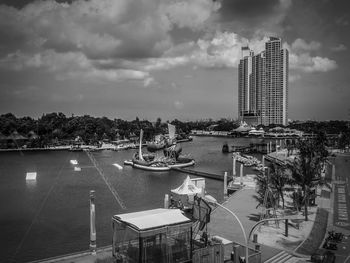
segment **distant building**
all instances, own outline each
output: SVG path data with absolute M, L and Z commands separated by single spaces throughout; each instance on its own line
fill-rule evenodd
M 270 40 L 265 45 L 265 50 L 257 55 L 247 47 L 242 47 L 242 58 L 240 61 L 238 71 L 238 97 L 239 119 L 246 122 L 251 125 L 258 125 L 260 124 L 267 125 L 271 124 L 288 125 L 288 69 L 289 59 L 288 50 L 281 48 L 281 38 L 270 37 Z

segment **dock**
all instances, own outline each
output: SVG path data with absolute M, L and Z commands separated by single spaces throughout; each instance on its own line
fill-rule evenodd
M 174 167 L 170 169 L 172 170 L 180 172 L 189 174 L 207 178 L 222 181 L 224 181 L 224 175 L 210 173 L 199 171 L 182 168 L 178 168 Z M 232 180 L 232 177 L 230 176 L 228 176 L 227 180 L 228 182 Z

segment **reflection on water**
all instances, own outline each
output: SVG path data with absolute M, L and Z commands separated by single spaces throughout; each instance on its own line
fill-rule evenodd
M 98 171 L 92 165 L 90 160 L 84 152 L 24 152 L 22 155 L 18 153 L 0 153 L 0 230 L 3 240 L 7 241 L 0 249 L 1 255 L 5 255 L 4 262 L 14 259 L 19 262 L 35 260 L 89 249 L 89 190 L 95 190 L 96 196 L 96 211 L 97 243 L 98 247 L 110 245 L 111 239 L 111 215 L 123 213 L 162 207 L 165 194 L 169 194 L 170 190 L 180 185 L 188 175 L 174 171 L 157 173 L 135 169 L 129 166 L 124 166 L 122 171 L 112 164 L 123 164 L 124 160 L 131 158 L 135 150 L 128 150 L 119 152 L 111 151 L 92 152 L 98 164 L 108 180 L 125 204 L 126 209 L 122 209 L 102 179 Z M 195 137 L 193 141 L 182 144 L 184 154 L 191 154 L 197 163 L 192 169 L 222 174 L 227 170 L 232 175 L 232 154 L 222 154 L 221 149 L 224 141 L 230 145 L 238 142 L 228 138 Z M 219 202 L 223 200 L 223 182 L 206 179 L 206 189 L 208 193 L 216 198 Z M 36 171 L 38 175 L 37 180 L 31 181 L 26 181 L 26 171 Z M 69 160 L 76 160 L 81 168 L 80 172 L 74 171 L 74 167 Z M 239 144 L 250 143 L 247 139 L 239 140 Z M 254 173 L 248 167 L 245 173 Z M 238 165 L 236 173 L 239 174 Z
M 34 191 L 37 183 L 36 180 L 26 180 L 27 191 L 28 189 L 30 192 Z

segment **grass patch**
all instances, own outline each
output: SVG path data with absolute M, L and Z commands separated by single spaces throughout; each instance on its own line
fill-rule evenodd
M 314 253 L 320 246 L 323 241 L 327 227 L 328 215 L 328 211 L 322 208 L 318 208 L 316 214 L 315 221 L 312 228 L 309 236 L 305 242 L 298 248 L 296 252 L 301 254 L 308 255 Z

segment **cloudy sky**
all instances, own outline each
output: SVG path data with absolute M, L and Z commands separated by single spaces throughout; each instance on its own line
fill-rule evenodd
M 0 113 L 12 112 L 18 116 L 28 116 L 37 117 L 49 112 L 62 112 L 66 114 L 104 116 L 112 118 L 135 119 L 136 116 L 153 121 L 160 117 L 164 120 L 190 120 L 206 118 L 237 118 L 238 102 L 237 66 L 241 55 L 241 45 L 248 45 L 257 52 L 261 51 L 268 36 L 279 36 L 290 53 L 289 114 L 291 119 L 312 119 L 321 120 L 350 118 L 350 33 L 350 9 L 347 0 L 263 0 L 80 0 L 62 1 L 0 0 Z

